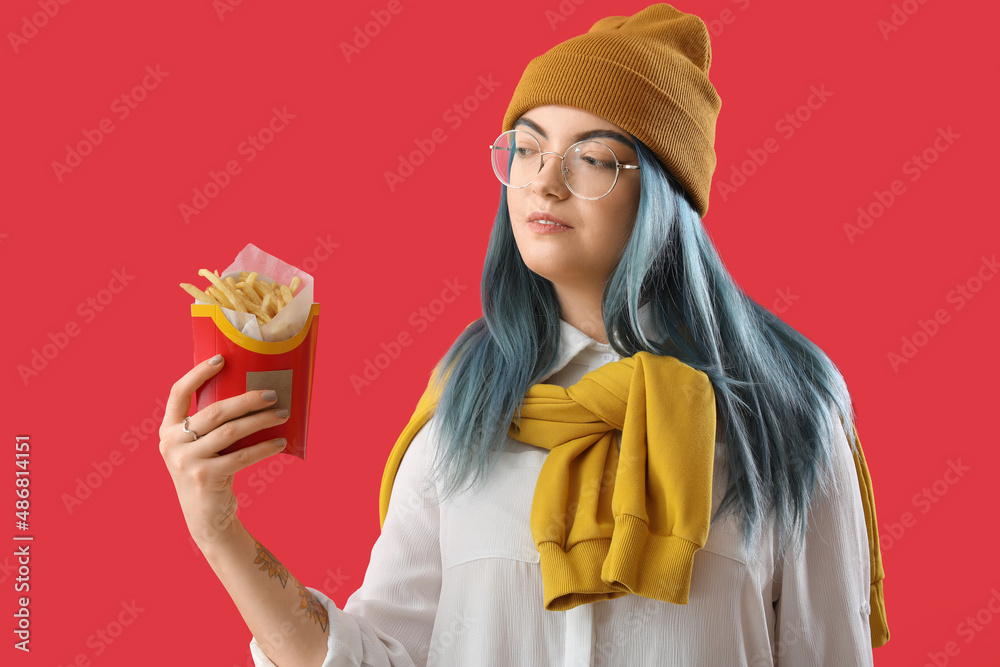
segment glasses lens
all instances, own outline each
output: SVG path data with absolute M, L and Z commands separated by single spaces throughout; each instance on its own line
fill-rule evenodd
M 498 178 L 506 185 L 517 188 L 524 187 L 538 174 L 540 167 L 540 148 L 533 135 L 523 131 L 513 130 L 504 133 L 494 142 L 491 154 L 493 168 Z
M 612 150 L 600 142 L 585 141 L 572 146 L 565 158 L 565 166 L 568 171 L 566 177 L 569 187 L 581 197 L 598 198 L 607 194 L 614 186 L 617 174 L 617 162 Z

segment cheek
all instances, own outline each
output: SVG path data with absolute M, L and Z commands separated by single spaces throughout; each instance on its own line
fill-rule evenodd
M 516 209 L 524 195 L 527 188 L 507 188 L 507 197 L 508 207 Z
M 623 238 L 623 244 L 628 241 L 634 228 L 639 206 L 638 199 L 638 192 L 630 193 L 621 206 L 617 226 Z
M 623 248 L 629 239 L 633 230 L 636 216 L 636 211 L 626 206 L 624 210 L 620 208 L 609 214 L 608 219 L 609 223 L 605 237 L 610 245 Z
M 523 209 L 522 200 L 522 193 L 519 191 L 508 190 L 507 201 L 507 209 L 508 217 L 512 226 L 517 227 L 517 214 Z

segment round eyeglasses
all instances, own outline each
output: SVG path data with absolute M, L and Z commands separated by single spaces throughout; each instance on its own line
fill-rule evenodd
M 580 141 L 569 147 L 563 156 L 551 151 L 541 151 L 537 138 L 529 132 L 521 130 L 511 130 L 501 134 L 494 143 L 490 145 L 492 166 L 497 178 L 508 187 L 523 188 L 530 184 L 543 167 L 542 156 L 549 153 L 562 159 L 562 177 L 569 191 L 581 199 L 596 200 L 608 195 L 616 185 L 620 169 L 640 169 L 639 165 L 621 164 L 612 149 L 604 143 L 593 140 Z

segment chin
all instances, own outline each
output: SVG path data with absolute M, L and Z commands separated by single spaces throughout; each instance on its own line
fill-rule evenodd
M 565 262 L 545 261 L 529 261 L 524 263 L 530 271 L 554 284 L 565 282 L 570 274 L 573 266 L 567 266 Z

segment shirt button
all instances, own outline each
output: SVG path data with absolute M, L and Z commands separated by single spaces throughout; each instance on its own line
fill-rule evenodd
M 606 353 L 602 354 L 602 361 L 607 362 L 614 360 L 614 355 L 613 355 L 609 353 Z

